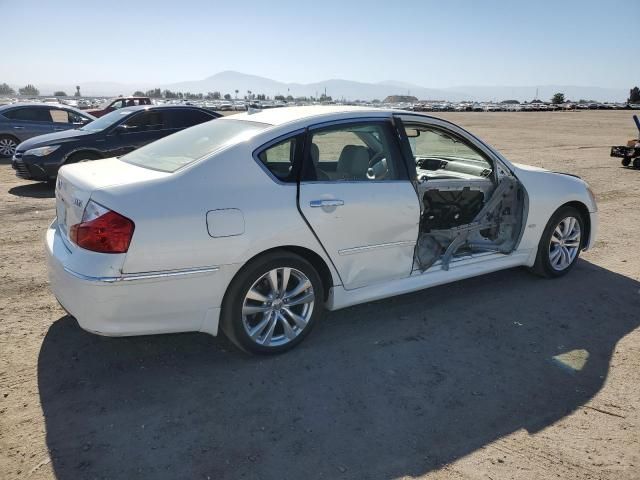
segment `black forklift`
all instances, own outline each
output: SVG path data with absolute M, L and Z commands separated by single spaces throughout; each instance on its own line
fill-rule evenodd
M 626 146 L 612 146 L 610 156 L 612 157 L 621 158 L 621 164 L 626 167 L 633 166 L 631 168 L 640 169 L 640 121 L 637 115 L 633 115 L 633 119 L 639 132 L 638 138 L 634 139 L 628 141 Z

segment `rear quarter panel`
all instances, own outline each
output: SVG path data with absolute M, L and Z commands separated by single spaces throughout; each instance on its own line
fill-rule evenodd
M 93 193 L 93 199 L 132 219 L 135 224 L 134 236 L 123 266 L 123 273 L 132 273 L 228 265 L 240 265 L 259 253 L 272 248 L 290 245 L 308 248 L 319 254 L 332 269 L 321 247 L 298 212 L 296 204 L 296 184 L 278 184 L 257 165 L 252 156 L 253 147 L 248 142 L 237 145 L 162 179 L 139 185 L 129 185 L 104 188 Z M 244 217 L 244 233 L 232 236 L 212 238 L 207 227 L 207 212 L 221 209 L 239 209 Z M 339 277 L 332 271 L 334 279 Z

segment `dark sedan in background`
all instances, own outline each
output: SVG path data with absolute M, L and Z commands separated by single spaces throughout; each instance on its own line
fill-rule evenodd
M 25 141 L 17 147 L 12 163 L 18 177 L 41 181 L 50 181 L 55 179 L 59 168 L 63 165 L 81 161 L 120 156 L 163 137 L 192 126 L 217 118 L 221 115 L 212 111 L 192 106 L 174 105 L 140 106 L 123 108 L 110 113 L 76 130 L 55 133 L 41 136 Z
M 0 106 L 0 157 L 12 157 L 18 144 L 33 137 L 54 132 L 77 128 L 87 124 L 96 118 L 85 112 L 63 104 L 44 104 L 17 103 Z

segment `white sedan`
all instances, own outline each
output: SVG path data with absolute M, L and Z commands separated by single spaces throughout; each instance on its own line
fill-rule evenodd
M 333 310 L 516 266 L 527 266 L 542 276 L 557 277 L 569 272 L 581 252 L 594 244 L 597 226 L 596 203 L 589 186 L 578 177 L 513 163 L 472 134 L 445 120 L 403 111 L 334 107 L 295 107 L 240 114 L 196 126 L 150 144 L 122 157 L 65 166 L 60 170 L 56 188 L 57 216 L 46 236 L 51 288 L 62 306 L 89 332 L 112 336 L 198 331 L 216 335 L 220 328 L 239 348 L 252 353 L 279 353 L 296 345 L 308 334 L 325 309 Z

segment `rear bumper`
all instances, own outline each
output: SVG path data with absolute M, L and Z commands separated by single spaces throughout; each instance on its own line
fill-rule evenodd
M 71 269 L 70 256 L 83 253 L 70 251 L 62 240 L 55 221 L 49 228 L 46 235 L 46 252 L 51 289 L 63 308 L 76 319 L 82 328 L 93 333 L 110 336 L 122 336 L 197 331 L 205 332 L 213 335 L 217 334 L 221 302 L 229 282 L 239 267 L 227 266 L 173 271 L 98 277 L 84 275 Z

